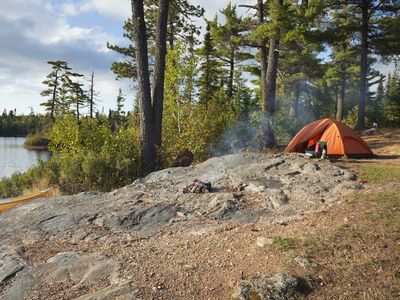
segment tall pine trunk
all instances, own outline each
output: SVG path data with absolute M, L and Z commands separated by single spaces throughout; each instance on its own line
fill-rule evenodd
M 132 11 L 133 33 L 134 39 L 136 43 L 137 53 L 137 64 L 139 95 L 140 119 L 141 143 L 141 152 L 142 172 L 145 174 L 154 170 L 154 164 L 156 160 L 156 153 L 154 145 L 154 140 L 153 117 L 151 98 L 151 91 L 149 78 L 148 59 L 148 52 L 146 32 L 146 26 L 144 16 L 143 0 L 131 0 Z
M 227 95 L 228 93 L 228 100 L 231 101 L 232 108 L 234 109 L 233 90 L 234 71 L 235 65 L 234 54 L 233 50 L 230 55 L 229 64 L 229 77 Z
M 293 86 L 291 92 L 291 100 L 289 112 L 289 116 L 291 120 L 297 120 L 298 118 L 298 105 L 300 93 L 300 83 L 296 82 Z
M 162 139 L 162 121 L 163 107 L 164 85 L 165 74 L 166 58 L 166 52 L 167 26 L 168 16 L 169 0 L 159 0 L 159 15 L 157 24 L 156 43 L 155 62 L 153 84 L 153 90 L 152 94 L 153 102 L 154 132 L 154 144 L 157 149 L 161 147 Z
M 368 0 L 361 0 L 362 23 L 361 26 L 361 52 L 360 75 L 360 95 L 358 111 L 358 115 L 357 122 L 354 129 L 361 130 L 365 128 L 365 107 L 367 92 L 367 83 L 368 61 L 368 31 L 369 23 L 368 25 L 369 20 L 368 11 Z
M 267 59 L 267 50 L 264 39 L 260 44 L 259 50 L 260 56 L 259 54 L 260 66 L 261 76 L 261 80 L 262 100 L 264 104 L 263 112 L 264 116 L 262 127 L 263 135 L 263 145 L 261 146 L 266 146 L 266 139 L 265 134 L 268 132 L 272 132 L 269 121 L 265 125 L 265 120 L 270 120 L 270 118 L 267 107 L 268 102 L 267 85 L 267 72 L 268 68 Z M 264 20 L 264 7 L 263 0 L 257 0 L 257 16 L 259 25 L 263 24 Z
M 169 33 L 167 33 L 168 35 L 168 42 L 170 49 L 173 49 L 174 47 L 174 38 L 175 40 L 174 34 L 175 28 L 172 18 L 170 18 L 169 21 Z
M 264 115 L 262 133 L 263 131 L 264 146 L 268 148 L 272 148 L 276 146 L 276 142 L 272 127 L 273 116 L 275 111 L 276 91 L 276 82 L 277 72 L 279 53 L 279 42 L 280 34 L 279 30 L 270 37 L 269 46 L 268 63 L 266 77 L 266 97 L 264 100 Z M 279 7 L 283 6 L 282 5 L 282 0 L 275 0 L 275 4 Z M 279 20 L 272 20 L 275 22 L 279 22 Z
M 58 85 L 58 79 L 59 81 L 58 73 L 60 70 L 58 67 L 55 72 L 55 77 L 53 90 L 52 97 L 51 107 L 50 114 L 51 120 L 52 120 L 56 119 L 54 117 L 55 108 L 57 99 L 56 100 L 56 96 Z
M 94 73 L 93 71 L 91 75 L 90 88 L 90 118 L 93 118 L 94 102 Z
M 77 123 L 81 122 L 80 121 L 80 114 L 79 109 L 80 111 L 79 102 L 79 98 L 77 98 L 76 103 L 76 109 Z
M 336 120 L 341 121 L 342 121 L 343 117 L 343 110 L 345 95 L 345 80 L 342 80 L 339 85 L 338 89 L 337 100 L 337 107 L 336 116 Z

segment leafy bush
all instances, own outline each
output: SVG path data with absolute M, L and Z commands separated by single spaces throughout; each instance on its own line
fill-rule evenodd
M 13 174 L 10 178 L 4 178 L 0 180 L 0 197 L 11 197 L 15 196 L 20 195 L 26 190 L 31 190 L 32 186 L 39 185 L 39 182 L 43 182 L 44 180 L 51 186 L 58 183 L 59 171 L 59 166 L 57 161 L 52 158 L 48 162 L 39 161 L 37 165 L 29 169 L 23 173 L 17 173 Z
M 58 186 L 61 192 L 71 194 L 89 190 L 108 191 L 125 185 L 136 179 L 139 174 L 139 144 L 138 131 L 135 127 L 118 128 L 113 134 L 106 119 L 83 119 L 79 125 L 71 116 L 56 121 L 49 133 L 51 140 L 49 147 L 52 152 L 52 156 L 48 162 L 40 161 L 37 166 L 33 167 L 22 173 L 16 173 L 11 177 L 0 180 L 0 197 L 10 197 L 22 194 L 26 190 L 30 190 L 32 186 L 41 185 L 45 182 L 50 186 Z
M 29 149 L 33 149 L 46 150 L 48 149 L 49 141 L 49 139 L 42 133 L 37 133 L 35 134 L 28 134 L 25 141 L 24 146 Z
M 52 136 L 51 147 L 52 151 L 58 155 L 60 164 L 59 181 L 58 183 L 61 191 L 68 193 L 75 193 L 87 190 L 109 191 L 127 184 L 136 179 L 139 173 L 138 164 L 139 155 L 138 142 L 138 130 L 132 127 L 120 128 L 112 134 L 109 124 L 103 119 L 84 119 L 79 125 L 71 118 L 68 117 L 55 123 L 50 134 Z M 68 139 L 72 139 L 72 143 L 68 143 Z
M 50 142 L 49 146 L 49 150 L 53 153 L 66 153 L 75 152 L 79 150 L 80 146 L 79 130 L 79 126 L 75 119 L 71 116 L 67 116 L 67 117 L 57 120 L 53 125 L 49 133 Z

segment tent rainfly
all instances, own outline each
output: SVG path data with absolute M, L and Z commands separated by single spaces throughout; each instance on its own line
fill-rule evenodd
M 285 150 L 285 153 L 296 152 L 304 153 L 307 147 L 314 141 L 322 141 L 327 143 L 327 154 L 334 156 L 363 157 L 374 157 L 373 153 L 367 144 L 358 133 L 346 125 L 339 121 L 338 121 L 327 118 L 314 121 L 302 128 L 289 143 Z

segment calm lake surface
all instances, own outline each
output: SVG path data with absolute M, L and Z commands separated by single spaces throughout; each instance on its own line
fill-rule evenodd
M 50 156 L 49 152 L 44 151 L 28 150 L 23 147 L 25 139 L 24 137 L 0 137 L 0 178 L 5 177 L 11 176 L 15 172 L 21 172 L 36 164 L 38 159 L 44 160 L 48 160 Z

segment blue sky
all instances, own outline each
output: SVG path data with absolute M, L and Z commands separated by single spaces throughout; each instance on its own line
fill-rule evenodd
M 130 0 L 2 0 L 0 15 L 0 111 L 17 108 L 17 113 L 28 113 L 31 107 L 37 112 L 44 112 L 40 105 L 45 99 L 39 95 L 43 87 L 42 83 L 50 69 L 45 61 L 52 60 L 66 60 L 75 71 L 89 76 L 93 70 L 95 74 L 95 89 L 100 91 L 98 108 L 106 111 L 110 108 L 114 108 L 118 89 L 121 87 L 127 98 L 126 109 L 132 107 L 133 93 L 130 80 L 116 81 L 115 76 L 110 70 L 111 63 L 121 57 L 106 48 L 107 41 L 112 43 L 121 44 L 128 42 L 122 38 L 122 24 L 131 15 Z M 190 3 L 203 5 L 206 11 L 205 17 L 210 19 L 229 2 L 228 0 L 192 0 Z M 248 3 L 247 0 L 230 1 L 236 4 Z M 198 24 L 204 26 L 204 20 L 197 20 Z
M 17 108 L 17 113 L 28 113 L 31 107 L 37 112 L 44 112 L 40 105 L 45 99 L 38 94 L 44 87 L 42 83 L 50 69 L 45 61 L 52 60 L 66 60 L 74 71 L 84 74 L 88 77 L 93 70 L 95 74 L 95 88 L 100 91 L 98 108 L 106 110 L 114 107 L 118 89 L 122 88 L 127 98 L 127 108 L 132 106 L 133 91 L 128 80 L 116 82 L 114 74 L 110 70 L 111 63 L 121 57 L 106 48 L 107 41 L 119 44 L 127 43 L 122 36 L 122 24 L 131 14 L 130 0 L 2 0 L 0 15 L 0 111 Z M 203 5 L 207 9 L 206 17 L 210 18 L 226 5 L 228 1 L 195 0 L 191 3 Z M 204 25 L 203 20 L 198 20 L 199 24 Z M 245 1 L 239 0 L 232 3 L 240 3 Z

